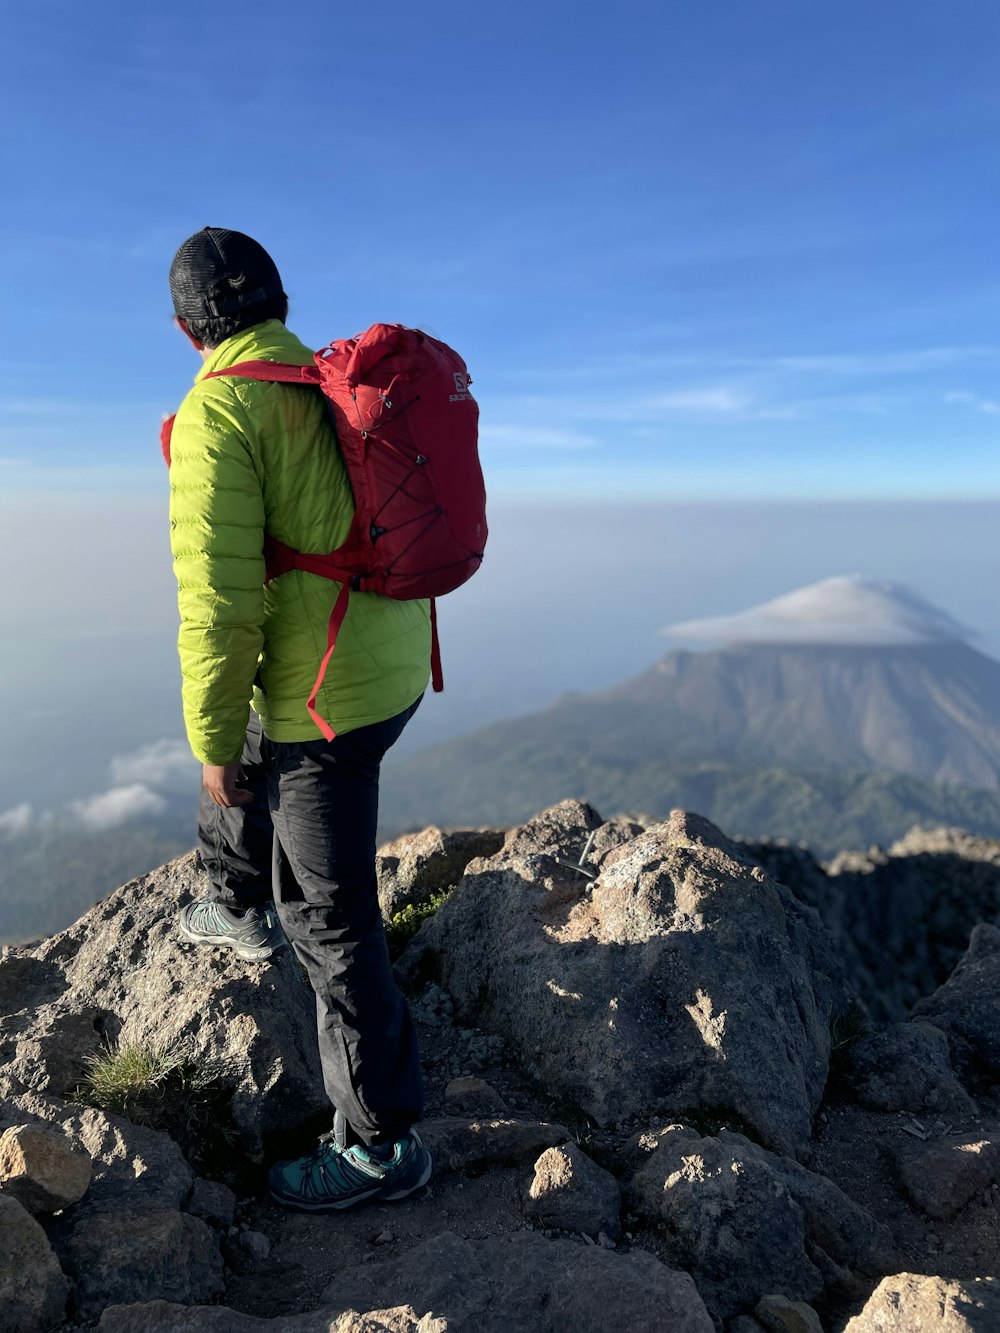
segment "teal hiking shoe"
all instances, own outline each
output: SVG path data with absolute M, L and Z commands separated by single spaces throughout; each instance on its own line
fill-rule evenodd
M 203 900 L 188 904 L 181 910 L 178 920 L 179 932 L 184 939 L 193 944 L 228 947 L 240 957 L 249 960 L 265 960 L 285 946 L 286 941 L 278 923 L 273 905 L 250 908 L 241 912 L 229 908 L 213 900 Z
M 305 1211 L 325 1211 L 346 1209 L 364 1201 L 389 1201 L 402 1199 L 426 1186 L 432 1172 L 432 1158 L 414 1129 L 392 1146 L 392 1156 L 383 1161 L 364 1148 L 356 1145 L 345 1149 L 338 1146 L 332 1136 L 325 1136 L 317 1149 L 306 1157 L 276 1163 L 269 1172 L 268 1182 L 272 1198 L 289 1207 Z

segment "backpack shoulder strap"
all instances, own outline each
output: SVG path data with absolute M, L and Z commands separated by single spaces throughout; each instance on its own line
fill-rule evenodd
M 316 385 L 320 384 L 320 373 L 318 367 L 313 364 L 300 366 L 261 360 L 243 362 L 227 368 L 207 373 L 203 378 L 225 377 L 230 376 L 264 381 Z

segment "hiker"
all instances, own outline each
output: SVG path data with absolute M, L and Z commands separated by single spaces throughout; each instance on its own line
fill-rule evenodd
M 413 1022 L 392 974 L 377 896 L 375 846 L 380 761 L 413 715 L 427 686 L 431 647 L 429 603 L 355 591 L 315 702 L 316 713 L 336 719 L 336 734 L 320 735 L 307 704 L 339 585 L 296 568 L 265 584 L 264 535 L 304 552 L 333 552 L 345 541 L 354 511 L 351 486 L 326 401 L 317 390 L 216 373 L 249 360 L 311 366 L 314 354 L 285 327 L 288 303 L 276 265 L 259 243 L 237 231 L 206 227 L 180 245 L 169 278 L 176 323 L 205 362 L 176 416 L 169 440 L 171 542 L 178 585 L 184 717 L 190 746 L 204 767 L 198 843 L 211 885 L 206 897 L 183 908 L 178 925 L 184 939 L 198 945 L 227 946 L 246 959 L 265 959 L 289 941 L 316 993 L 319 1047 L 325 1087 L 334 1109 L 333 1129 L 307 1157 L 277 1163 L 268 1174 L 271 1193 L 282 1204 L 309 1211 L 345 1208 L 366 1199 L 399 1199 L 421 1188 L 431 1176 L 431 1158 L 413 1126 L 423 1112 L 423 1085 Z

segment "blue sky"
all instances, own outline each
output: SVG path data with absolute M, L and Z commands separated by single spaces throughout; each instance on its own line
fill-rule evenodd
M 466 355 L 483 411 L 483 451 L 492 493 L 509 498 L 983 498 L 1000 496 L 1000 282 L 997 258 L 1000 8 L 991 0 L 760 0 L 594 5 L 547 0 L 524 3 L 281 7 L 256 1 L 160 6 L 7 0 L 1 45 L 0 274 L 8 312 L 0 339 L 0 491 L 159 494 L 165 485 L 156 442 L 158 418 L 181 398 L 198 364 L 170 324 L 166 274 L 176 245 L 206 223 L 248 230 L 272 250 L 292 299 L 291 327 L 316 346 L 380 319 L 422 325 Z

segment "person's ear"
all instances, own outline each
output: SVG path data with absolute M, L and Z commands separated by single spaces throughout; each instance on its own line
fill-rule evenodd
M 205 345 L 192 334 L 186 320 L 176 315 L 173 322 L 189 340 L 195 349 L 201 352 L 205 350 Z

